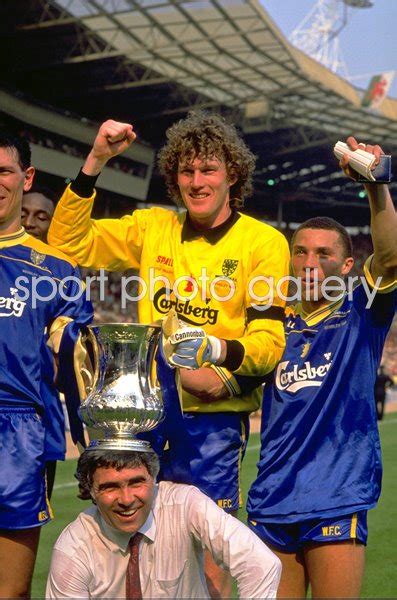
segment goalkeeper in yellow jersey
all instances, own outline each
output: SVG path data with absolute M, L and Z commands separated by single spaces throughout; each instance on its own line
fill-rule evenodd
M 283 330 L 285 278 L 288 274 L 289 252 L 285 237 L 272 227 L 238 212 L 245 198 L 251 191 L 255 158 L 233 127 L 218 116 L 197 112 L 174 124 L 167 132 L 167 143 L 160 152 L 159 165 L 170 194 L 177 204 L 185 206 L 186 211 L 178 212 L 161 208 L 140 209 L 119 219 L 92 220 L 90 216 L 95 198 L 96 179 L 109 159 L 124 152 L 136 138 L 132 125 L 109 120 L 102 124 L 84 165 L 76 179 L 66 190 L 56 209 L 49 234 L 49 243 L 75 258 L 80 265 L 89 268 L 114 270 L 139 269 L 139 276 L 144 283 L 138 308 L 140 322 L 151 323 L 166 316 L 172 308 L 180 319 L 180 329 L 165 343 L 169 362 L 179 367 L 183 394 L 184 421 L 191 444 L 191 468 L 194 484 L 230 513 L 236 511 L 241 500 L 239 490 L 239 469 L 248 436 L 248 414 L 259 407 L 261 382 L 266 374 L 272 371 L 282 355 L 285 343 Z M 230 596 L 230 590 L 215 576 L 213 581 L 220 594 Z M 197 351 L 191 359 L 192 346 Z

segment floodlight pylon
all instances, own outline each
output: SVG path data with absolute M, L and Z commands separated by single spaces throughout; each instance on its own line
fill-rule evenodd
M 347 24 L 349 15 L 349 8 L 368 8 L 372 6 L 372 0 L 318 0 L 313 7 L 291 34 L 290 39 L 292 44 L 331 70 L 338 73 L 347 78 L 348 74 L 347 67 L 340 50 L 339 35 Z

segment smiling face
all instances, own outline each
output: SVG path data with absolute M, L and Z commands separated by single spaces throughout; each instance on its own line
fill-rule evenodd
M 299 231 L 295 236 L 292 251 L 291 261 L 294 276 L 302 280 L 302 295 L 305 300 L 301 301 L 303 305 L 312 310 L 328 302 L 322 295 L 320 287 L 322 282 L 329 277 L 343 277 L 348 274 L 352 267 L 354 262 L 352 257 L 346 257 L 339 233 L 334 230 L 306 228 Z M 315 299 L 315 290 L 318 290 L 318 300 Z
M 47 241 L 47 234 L 51 221 L 54 210 L 54 203 L 42 193 L 31 192 L 23 195 L 22 204 L 22 213 L 21 211 L 22 224 L 27 232 L 31 235 L 45 242 Z
M 21 205 L 23 192 L 30 189 L 33 181 L 34 173 L 34 167 L 29 167 L 24 171 L 19 163 L 17 151 L 13 148 L 8 148 L 0 147 L 0 234 L 4 235 L 17 232 L 21 225 Z
M 196 157 L 193 161 L 179 162 L 177 181 L 182 199 L 194 224 L 199 228 L 211 228 L 221 224 L 231 215 L 230 203 L 230 187 L 235 183 L 235 179 L 229 179 L 225 164 L 222 160 L 215 158 L 200 159 Z
M 102 516 L 107 523 L 114 528 L 127 533 L 136 533 L 148 518 L 153 502 L 155 486 L 154 481 L 144 465 L 137 467 L 118 470 L 111 467 L 99 467 L 94 471 L 92 483 L 92 497 L 96 503 Z

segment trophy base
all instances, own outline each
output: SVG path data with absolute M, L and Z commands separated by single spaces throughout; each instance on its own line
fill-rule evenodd
M 132 438 L 103 438 L 105 439 L 92 440 L 85 451 L 96 450 L 130 451 L 137 452 L 154 452 L 148 441 Z

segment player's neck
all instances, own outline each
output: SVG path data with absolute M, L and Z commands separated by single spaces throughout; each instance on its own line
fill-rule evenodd
M 11 235 L 20 231 L 22 227 L 20 217 L 18 216 L 11 220 L 12 221 L 7 221 L 3 223 L 0 223 L 0 236 L 2 237 Z
M 203 231 L 217 227 L 223 224 L 231 216 L 232 210 L 229 205 L 223 208 L 223 210 L 211 215 L 201 218 L 200 216 L 189 214 L 190 219 L 195 229 L 199 231 Z

